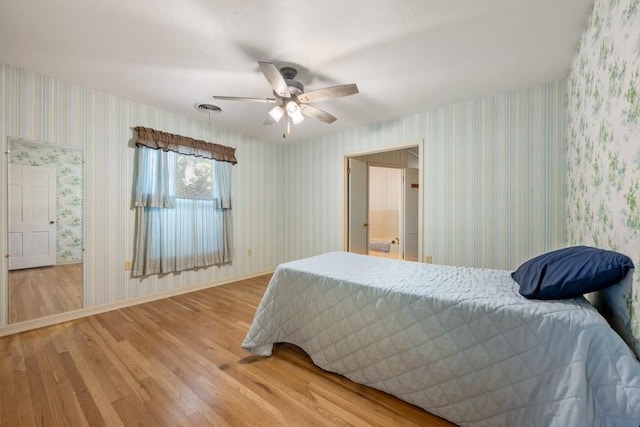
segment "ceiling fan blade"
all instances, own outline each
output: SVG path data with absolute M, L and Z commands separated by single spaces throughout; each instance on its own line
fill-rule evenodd
M 310 105 L 304 104 L 299 105 L 301 111 L 303 115 L 314 118 L 325 123 L 330 124 L 337 120 L 337 118 L 329 113 L 318 108 Z
M 291 94 L 289 90 L 286 82 L 280 71 L 275 65 L 271 63 L 258 61 L 261 69 L 267 80 L 272 87 L 275 93 L 279 96 L 285 98 L 290 98 Z
M 315 90 L 298 95 L 297 99 L 303 103 L 316 102 L 334 98 L 347 96 L 355 94 L 359 92 L 356 84 L 344 84 L 346 85 L 341 85 Z
M 221 96 L 213 96 L 214 99 L 223 100 L 240 101 L 260 103 L 276 103 L 277 101 L 276 99 L 270 98 L 257 98 L 243 97 Z

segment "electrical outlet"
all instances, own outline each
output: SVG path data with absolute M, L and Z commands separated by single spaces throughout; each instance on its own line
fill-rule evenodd
M 132 261 L 130 260 L 125 260 L 124 265 L 124 269 L 127 270 L 131 270 L 132 268 Z
M 432 257 L 431 255 L 427 255 L 426 257 L 425 255 L 425 263 L 427 263 L 431 264 L 432 262 Z
M 252 255 L 252 249 L 247 249 L 247 255 L 250 256 Z

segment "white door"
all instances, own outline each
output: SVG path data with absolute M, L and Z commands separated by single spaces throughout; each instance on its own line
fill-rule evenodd
M 403 218 L 402 218 L 404 242 L 401 248 L 404 250 L 404 259 L 410 261 L 418 261 L 418 257 L 419 201 L 419 169 L 415 168 L 405 168 L 403 171 L 404 194 L 403 201 Z
M 21 269 L 52 265 L 56 264 L 56 169 L 48 167 L 35 167 L 9 164 L 9 171 L 9 266 L 9 270 Z
M 368 254 L 368 200 L 367 177 L 367 166 L 365 162 L 354 158 L 349 158 L 348 173 L 348 251 L 361 254 Z

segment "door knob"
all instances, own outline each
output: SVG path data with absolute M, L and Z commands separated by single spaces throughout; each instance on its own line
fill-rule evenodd
M 364 223 L 363 226 L 363 227 L 367 227 L 370 225 L 368 223 Z
M 48 223 L 51 225 L 55 224 L 55 221 L 52 220 Z

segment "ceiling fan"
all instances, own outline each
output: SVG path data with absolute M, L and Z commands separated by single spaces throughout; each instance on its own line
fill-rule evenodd
M 296 80 L 297 71 L 294 67 L 286 66 L 278 69 L 273 63 L 258 61 L 259 66 L 267 80 L 272 87 L 275 98 L 258 98 L 223 96 L 213 96 L 214 99 L 275 104 L 263 124 L 270 125 L 279 122 L 283 117 L 287 116 L 287 129 L 290 134 L 290 122 L 297 124 L 303 121 L 305 116 L 313 118 L 328 124 L 333 123 L 337 118 L 327 112 L 309 104 L 309 103 L 356 94 L 358 89 L 356 84 L 345 84 L 304 92 L 304 85 Z

